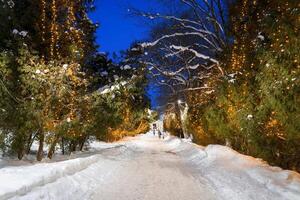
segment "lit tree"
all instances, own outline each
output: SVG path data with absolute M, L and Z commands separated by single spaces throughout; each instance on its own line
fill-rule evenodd
M 84 64 L 91 58 L 95 51 L 94 38 L 95 25 L 88 20 L 87 12 L 94 1 L 40 0 L 26 1 L 17 1 L 1 2 L 1 21 L 7 21 L 7 15 L 9 23 L 3 24 L 5 32 L 0 35 L 3 46 L 1 53 L 3 60 L 0 71 L 1 79 L 1 101 L 2 109 L 5 110 L 1 123 L 9 139 L 12 151 L 21 159 L 24 154 L 28 152 L 33 141 L 37 139 L 40 143 L 37 155 L 37 160 L 41 160 L 43 156 L 43 146 L 45 141 L 51 145 L 47 156 L 52 157 L 56 145 L 63 137 L 73 140 L 80 140 L 84 137 L 81 130 L 74 128 L 89 116 L 89 110 L 79 105 L 88 99 L 87 94 L 90 81 L 88 75 L 92 73 Z M 66 134 L 61 134 L 63 127 Z M 74 130 L 78 130 L 75 135 Z
M 182 12 L 178 15 L 155 13 L 149 13 L 131 9 L 134 14 L 142 16 L 151 20 L 164 20 L 161 26 L 157 26 L 153 31 L 153 40 L 149 42 L 140 43 L 140 48 L 144 54 L 141 59 L 141 62 L 147 65 L 153 79 L 158 85 L 168 88 L 170 95 L 169 101 L 170 107 L 178 114 L 181 124 L 185 124 L 186 119 L 183 120 L 180 113 L 184 113 L 187 108 L 195 103 L 187 100 L 186 97 L 188 93 L 199 93 L 205 97 L 214 93 L 217 80 L 225 74 L 222 64 L 219 59 L 229 45 L 229 41 L 227 31 L 227 17 L 228 5 L 227 1 L 216 0 L 206 1 L 183 0 L 178 2 L 178 6 L 182 7 Z
M 299 15 L 298 3 L 290 0 L 280 1 L 255 1 L 237 0 L 231 10 L 232 34 L 234 38 L 232 50 L 228 56 L 227 63 L 225 68 L 228 73 L 225 80 L 219 86 L 216 97 L 213 102 L 206 103 L 206 107 L 200 107 L 199 120 L 207 132 L 211 134 L 215 140 L 231 146 L 236 150 L 262 158 L 273 164 L 279 165 L 285 168 L 299 169 L 299 163 L 295 160 L 299 160 L 299 128 L 298 124 L 299 107 L 298 98 L 299 84 L 296 77 L 299 73 L 299 21 L 297 15 Z

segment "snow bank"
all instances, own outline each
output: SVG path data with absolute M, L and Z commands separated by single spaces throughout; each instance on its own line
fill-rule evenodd
M 272 167 L 262 160 L 241 154 L 228 147 L 219 145 L 210 145 L 206 147 L 202 147 L 173 137 L 167 139 L 166 144 L 170 146 L 170 151 L 184 157 L 187 161 L 192 163 L 206 179 L 208 179 L 211 183 L 225 199 L 237 199 L 241 200 L 254 199 L 258 196 L 262 199 L 271 199 L 276 197 L 276 199 L 299 200 L 300 198 L 300 174 L 293 171 L 283 170 L 278 167 Z
M 17 195 L 23 195 L 29 192 L 35 187 L 44 185 L 53 182 L 58 179 L 64 176 L 70 175 L 83 170 L 90 165 L 98 161 L 100 155 L 97 155 L 86 158 L 80 158 L 59 163 L 41 164 L 25 167 L 13 167 L 5 168 L 0 170 L 0 175 L 1 179 L 0 184 L 0 199 L 7 199 Z
M 6 167 L 0 169 L 0 200 L 9 199 L 23 199 L 27 200 L 38 199 L 70 199 L 71 196 L 73 200 L 90 199 L 91 193 L 95 192 L 96 188 L 108 182 L 112 177 L 117 178 L 123 177 L 113 176 L 125 166 L 120 164 L 120 159 L 134 162 L 138 155 L 145 153 L 149 155 L 155 155 L 160 154 L 168 159 L 171 153 L 182 158 L 183 161 L 193 168 L 193 177 L 200 181 L 205 179 L 205 182 L 216 191 L 217 199 L 228 200 L 248 200 L 252 199 L 265 200 L 300 200 L 300 175 L 295 172 L 281 169 L 277 167 L 272 167 L 262 160 L 240 154 L 228 147 L 219 145 L 210 145 L 206 147 L 202 147 L 192 143 L 188 140 L 183 140 L 167 135 L 166 140 L 160 140 L 150 132 L 133 138 L 126 138 L 120 142 L 116 143 L 93 142 L 89 145 L 91 151 L 75 154 L 70 157 L 75 159 L 51 163 L 42 163 L 28 166 Z M 170 180 L 172 183 L 172 176 Z
M 124 145 L 121 143 L 110 143 L 94 141 L 92 142 L 88 145 L 89 151 L 90 152 L 100 151 L 104 149 L 113 148 L 117 146 Z
M 124 154 L 126 156 L 127 147 L 119 143 L 115 143 L 111 144 L 95 142 L 91 144 L 92 151 L 97 152 L 101 151 L 101 154 L 89 155 L 87 157 L 77 158 L 70 160 L 59 162 L 51 163 L 47 163 L 37 164 L 29 166 L 7 167 L 0 169 L 0 200 L 8 199 L 17 196 L 26 194 L 35 188 L 43 186 L 54 182 L 61 178 L 65 177 L 81 172 L 95 163 L 103 161 L 104 157 L 109 150 L 113 147 L 113 153 L 109 152 L 112 156 L 120 154 Z

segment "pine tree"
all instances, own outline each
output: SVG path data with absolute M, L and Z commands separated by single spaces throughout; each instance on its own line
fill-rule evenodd
M 245 153 L 260 157 L 274 164 L 291 169 L 299 169 L 299 145 L 299 83 L 296 78 L 299 74 L 299 21 L 296 16 L 299 15 L 298 4 L 294 1 L 287 0 L 283 1 L 252 1 L 242 0 L 236 2 L 231 11 L 232 34 L 234 38 L 232 50 L 228 55 L 227 66 L 227 75 L 217 92 L 215 101 L 206 105 L 203 109 L 204 120 L 202 120 L 204 127 L 216 141 L 229 144 L 235 149 Z
M 56 145 L 61 136 L 74 140 L 81 138 L 82 134 L 80 131 L 74 135 L 75 126 L 79 123 L 68 123 L 72 121 L 78 121 L 82 122 L 84 114 L 80 104 L 85 100 L 89 83 L 87 71 L 81 64 L 86 62 L 91 56 L 95 50 L 94 37 L 95 25 L 90 22 L 87 17 L 88 7 L 92 5 L 92 1 L 61 1 L 57 0 L 49 1 L 25 1 L 16 1 L 11 5 L 1 2 L 1 12 L 1 21 L 7 21 L 7 16 L 11 17 L 8 24 L 1 24 L 5 30 L 1 36 L 0 42 L 4 41 L 1 57 L 1 97 L 1 106 L 4 112 L 1 122 L 8 138 L 12 153 L 17 153 L 19 158 L 29 151 L 33 140 L 39 140 L 40 145 L 36 159 L 41 160 L 43 156 L 43 145 L 45 141 L 51 145 L 48 156 L 52 157 Z M 64 136 L 59 133 L 62 127 L 66 127 Z M 34 10 L 35 15 L 28 15 Z

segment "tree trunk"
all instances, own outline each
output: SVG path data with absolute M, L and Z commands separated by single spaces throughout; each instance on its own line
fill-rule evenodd
M 63 137 L 61 140 L 61 145 L 62 155 L 65 155 L 65 148 L 64 145 L 65 147 L 64 139 Z
M 37 154 L 37 161 L 41 161 L 43 158 L 43 154 L 44 154 L 43 150 L 44 144 L 45 135 L 44 135 L 43 131 L 39 130 L 39 146 Z
M 178 104 L 179 113 L 179 117 L 182 130 L 183 136 L 185 139 L 189 138 L 189 136 L 187 128 L 187 123 L 188 113 L 189 107 L 187 103 L 184 103 L 184 106 Z
M 76 147 L 77 145 L 75 141 L 71 141 L 70 146 L 70 153 L 71 153 L 75 151 L 76 151 Z
M 49 150 L 48 153 L 47 157 L 50 159 L 52 159 L 53 155 L 54 154 L 56 145 L 59 137 L 57 136 L 55 136 L 55 138 L 51 145 Z
M 12 146 L 12 148 L 17 154 L 18 159 L 21 160 L 25 154 L 26 150 L 26 142 L 27 142 L 25 137 L 23 136 L 26 135 L 21 132 L 18 132 L 15 138 L 14 139 Z
M 19 150 L 17 154 L 18 154 L 18 159 L 21 160 L 23 158 L 24 154 L 24 150 L 23 149 L 25 148 L 23 148 Z
M 86 137 L 85 137 L 81 140 L 80 145 L 79 149 L 80 148 L 79 150 L 82 151 L 85 143 L 86 141 Z
M 27 142 L 26 150 L 26 154 L 29 154 L 30 152 L 30 150 L 32 142 L 31 143 L 32 139 L 32 134 L 30 134 Z
M 31 147 L 33 143 L 33 142 L 35 139 L 37 135 L 36 131 L 34 134 L 35 135 L 31 134 L 30 135 L 30 136 L 28 140 L 26 154 L 29 154 L 30 152 Z M 33 135 L 33 138 L 32 136 Z

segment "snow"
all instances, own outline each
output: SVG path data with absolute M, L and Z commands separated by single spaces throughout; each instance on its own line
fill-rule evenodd
M 101 161 L 102 154 L 91 154 L 86 157 L 78 158 L 61 162 L 36 164 L 31 166 L 5 167 L 0 170 L 0 200 L 7 199 L 15 197 L 17 199 L 19 198 L 18 195 L 24 195 L 30 192 L 35 188 L 45 186 L 58 181 L 62 181 L 60 179 L 66 178 L 81 172 L 88 168 L 92 165 L 96 163 Z M 107 149 L 114 147 L 118 152 L 124 151 L 124 148 L 120 148 L 120 145 L 116 143 L 115 144 L 97 143 L 91 143 L 91 152 L 95 152 L 104 151 Z M 59 191 L 64 188 L 53 188 L 55 192 Z M 27 199 L 37 199 L 37 196 L 33 196 L 32 198 L 24 198 Z M 64 195 L 71 195 L 71 193 L 68 193 Z M 55 197 L 50 198 L 45 199 L 55 199 Z M 77 156 L 83 156 L 81 153 Z M 57 196 L 62 194 L 56 193 Z M 64 198 L 61 196 L 62 200 Z
M 104 77 L 104 76 L 108 76 L 108 72 L 107 71 L 103 71 L 102 73 L 101 71 L 101 76 Z
M 216 60 L 212 58 L 211 57 L 198 52 L 195 50 L 189 47 L 180 46 L 172 45 L 171 44 L 170 48 L 173 49 L 183 52 L 184 51 L 189 51 L 193 53 L 196 57 L 201 58 L 205 60 L 209 60 L 213 62 L 214 63 L 218 64 L 220 63 Z
M 149 109 L 147 109 L 148 115 L 151 116 L 154 111 Z
M 200 173 L 216 187 L 219 194 L 225 199 L 235 199 L 239 200 L 246 199 L 285 199 L 296 200 L 300 199 L 300 174 L 295 172 L 281 169 L 277 167 L 272 167 L 263 161 L 249 156 L 242 155 L 228 147 L 219 145 L 209 145 L 206 148 L 183 142 L 179 142 L 178 139 L 171 139 L 174 148 L 173 152 L 177 153 L 191 162 L 198 168 Z
M 139 49 L 137 48 L 132 48 L 131 51 L 139 51 Z
M 229 79 L 228 81 L 229 83 L 233 83 L 234 84 L 236 80 L 237 79 Z
M 121 81 L 123 82 L 117 83 L 116 84 L 109 86 L 110 85 L 106 85 L 98 89 L 98 90 L 100 93 L 101 94 L 107 94 L 112 93 L 112 92 L 120 89 L 122 85 L 123 86 L 124 86 L 128 83 L 125 81 Z
M 127 65 L 125 65 L 123 69 L 126 70 L 130 70 L 131 68 L 131 66 Z
M 19 35 L 23 37 L 25 37 L 29 34 L 28 33 L 27 31 L 18 31 L 17 29 L 13 29 L 12 33 L 15 35 Z
M 16 29 L 13 29 L 12 33 L 15 35 L 19 33 L 20 32 Z
M 263 33 L 259 32 L 257 38 L 261 40 L 262 41 L 266 40 L 265 39 L 265 37 L 261 34 Z
M 10 0 L 6 3 L 8 4 L 10 8 L 13 8 L 15 5 L 14 1 Z
M 110 87 L 106 88 L 107 86 L 104 87 L 100 89 L 100 94 L 107 94 L 111 92 L 110 88 L 108 88 Z
M 151 200 L 162 199 L 166 200 L 187 199 L 192 200 L 200 199 L 241 200 L 296 200 L 300 199 L 300 177 L 298 173 L 270 166 L 262 160 L 240 154 L 228 147 L 219 145 L 211 145 L 204 147 L 193 144 L 190 140 L 182 140 L 169 135 L 165 140 L 159 140 L 150 132 L 133 138 L 126 138 L 122 141 L 115 143 L 94 142 L 90 144 L 90 151 L 73 155 L 70 159 L 58 162 L 44 163 L 22 166 L 0 168 L 0 200 L 7 199 L 22 199 L 26 200 L 39 199 L 53 199 L 57 200 L 64 199 L 101 199 L 105 200 L 126 199 L 136 199 Z
M 215 92 L 215 90 L 212 90 L 204 92 L 207 94 L 211 94 Z
M 139 77 L 138 76 L 134 74 L 135 75 L 132 75 L 131 79 L 135 79 Z
M 249 114 L 248 116 L 247 114 L 247 120 L 249 120 L 253 119 L 253 115 Z
M 67 70 L 67 69 L 69 65 L 67 64 L 63 64 L 63 69 L 66 70 Z
M 228 77 L 232 78 L 236 78 L 234 77 L 238 74 L 236 73 L 231 73 L 233 74 L 228 74 Z
M 117 75 L 113 75 L 113 77 L 115 80 L 119 80 L 119 76 Z
M 18 34 L 21 35 L 22 37 L 26 37 L 28 33 L 27 31 L 22 31 Z
M 49 164 L 40 164 L 28 167 L 23 167 L 17 168 L 15 167 L 2 169 L 0 173 L 1 174 L 0 195 L 2 199 L 10 198 L 16 195 L 21 195 L 25 194 L 34 188 L 40 186 L 48 184 L 66 175 L 71 175 L 86 168 L 90 165 L 98 160 L 96 156 L 92 156 L 85 159 L 76 159 L 69 161 L 59 163 Z

